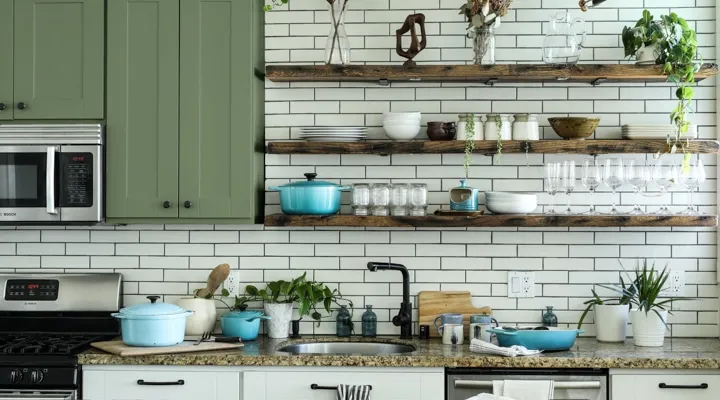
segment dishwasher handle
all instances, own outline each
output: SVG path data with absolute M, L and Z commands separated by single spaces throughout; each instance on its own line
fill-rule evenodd
M 75 399 L 71 393 L 55 393 L 51 394 L 29 393 L 14 393 L 0 393 L 0 400 L 70 400 Z
M 553 384 L 555 389 L 601 389 L 601 382 L 597 381 L 557 381 Z M 453 382 L 455 388 L 475 389 L 484 388 L 493 388 L 493 382 L 489 381 L 461 380 L 457 380 Z

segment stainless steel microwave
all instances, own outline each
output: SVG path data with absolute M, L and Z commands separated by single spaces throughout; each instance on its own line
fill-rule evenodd
M 103 130 L 101 125 L 30 125 L 6 124 L 0 126 L 0 224 L 93 224 L 101 222 L 103 206 Z

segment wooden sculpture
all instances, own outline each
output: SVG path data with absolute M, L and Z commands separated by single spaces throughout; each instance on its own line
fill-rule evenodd
M 396 47 L 397 54 L 407 59 L 403 66 L 415 66 L 416 64 L 412 59 L 427 47 L 427 39 L 425 27 L 425 14 L 412 14 L 407 17 L 402 27 L 396 31 L 397 42 Z M 411 44 L 407 51 L 402 49 L 402 36 L 410 31 L 411 36 Z M 419 43 L 416 29 L 416 24 L 420 25 L 422 39 Z

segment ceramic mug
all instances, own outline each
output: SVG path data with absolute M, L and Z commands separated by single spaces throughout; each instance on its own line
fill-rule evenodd
M 434 321 L 434 325 L 437 331 L 442 335 L 443 333 L 443 326 L 450 324 L 458 324 L 463 325 L 463 318 L 462 314 L 452 313 L 447 313 L 439 315 Z M 437 322 L 440 321 L 440 324 Z
M 493 328 L 493 324 L 495 324 L 495 328 L 499 326 L 498 322 L 488 314 L 480 314 L 478 315 L 471 315 L 470 320 L 470 332 L 469 334 L 470 338 L 482 340 L 486 342 L 490 342 L 493 334 L 487 331 Z
M 444 345 L 462 345 L 464 337 L 464 328 L 463 324 L 446 324 L 442 326 L 442 341 Z

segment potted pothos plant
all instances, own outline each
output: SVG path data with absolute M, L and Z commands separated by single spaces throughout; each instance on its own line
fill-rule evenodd
M 601 342 L 625 342 L 627 334 L 627 327 L 632 295 L 636 287 L 632 284 L 626 284 L 621 275 L 620 278 L 620 283 L 610 290 L 621 290 L 621 295 L 618 297 L 607 298 L 603 299 L 592 289 L 593 298 L 583 303 L 587 306 L 582 315 L 578 323 L 578 329 L 581 329 L 583 322 L 591 310 L 594 310 L 594 318 L 596 334 L 596 339 Z M 607 285 L 597 285 L 601 287 L 607 288 Z
M 266 288 L 260 289 L 252 285 L 248 285 L 245 290 L 246 296 L 239 298 L 235 303 L 263 300 L 265 312 L 271 319 L 267 321 L 269 338 L 287 338 L 294 304 L 297 303 L 298 313 L 301 319 L 307 315 L 319 323 L 323 317 L 320 311 L 324 310 L 330 315 L 333 305 L 341 306 L 340 301 L 346 302 L 352 309 L 353 304 L 350 300 L 344 299 L 338 289 L 332 289 L 320 282 L 306 280 L 306 272 L 299 277 L 290 281 L 281 280 L 268 283 Z
M 683 142 L 681 137 L 688 132 L 690 124 L 688 119 L 694 94 L 693 88 L 695 73 L 699 71 L 701 66 L 701 61 L 697 60 L 697 38 L 696 33 L 689 25 L 686 20 L 673 12 L 668 15 L 663 15 L 657 21 L 648 10 L 644 10 L 642 17 L 633 28 L 627 27 L 623 29 L 622 38 L 626 57 L 638 56 L 638 51 L 653 46 L 657 47 L 653 52 L 655 64 L 662 65 L 663 71 L 668 77 L 668 81 L 676 85 L 675 95 L 678 101 L 677 105 L 670 113 L 671 123 L 676 126 L 676 137 L 668 139 L 669 151 L 674 154 L 679 146 L 685 155 L 683 166 L 689 165 L 691 154 L 686 151 L 687 141 Z

